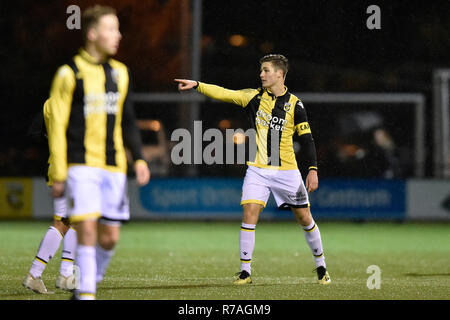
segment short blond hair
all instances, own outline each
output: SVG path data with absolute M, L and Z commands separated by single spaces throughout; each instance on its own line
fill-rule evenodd
M 82 39 L 86 44 L 88 31 L 98 23 L 100 18 L 103 16 L 112 14 L 113 15 L 117 15 L 116 11 L 113 7 L 99 5 L 95 5 L 84 10 L 81 16 L 81 27 Z
M 287 73 L 289 68 L 289 64 L 288 59 L 284 56 L 280 54 L 269 54 L 267 55 L 266 55 L 260 59 L 260 64 L 262 64 L 265 62 L 271 62 L 275 69 L 281 69 L 285 77 Z

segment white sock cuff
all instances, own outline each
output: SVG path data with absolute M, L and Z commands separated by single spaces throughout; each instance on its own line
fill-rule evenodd
M 316 221 L 312 220 L 311 224 L 310 224 L 307 226 L 302 226 L 305 231 L 310 231 L 314 228 L 315 224 L 315 222 Z
M 114 253 L 114 249 L 108 250 L 107 250 L 103 248 L 98 244 L 97 243 L 96 248 L 97 252 L 105 256 L 112 256 Z
M 53 226 L 50 226 L 49 229 L 51 229 L 55 231 L 61 238 L 62 240 L 64 236 L 63 235 L 58 229 Z
M 71 227 L 70 226 L 66 233 L 66 235 L 72 233 L 74 233 L 76 236 L 76 230 Z
M 240 225 L 244 228 L 249 229 L 255 229 L 256 225 L 257 224 L 250 224 L 242 223 L 242 225 Z

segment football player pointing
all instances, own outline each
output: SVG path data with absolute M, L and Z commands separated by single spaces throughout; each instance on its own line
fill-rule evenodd
M 282 55 L 276 54 L 271 54 L 263 57 L 260 61 L 260 78 L 263 88 L 255 89 L 233 90 L 193 80 L 175 79 L 178 84 L 179 91 L 194 89 L 211 98 L 243 107 L 249 118 L 251 125 L 256 131 L 257 152 L 247 162 L 248 167 L 243 183 L 241 204 L 243 208 L 243 217 L 240 233 L 240 248 L 241 270 L 238 278 L 234 283 L 239 285 L 251 283 L 251 264 L 255 243 L 255 229 L 259 216 L 266 204 L 271 191 L 280 209 L 290 209 L 303 229 L 306 240 L 314 256 L 319 284 L 329 284 L 331 280 L 327 271 L 320 232 L 311 214 L 308 193 L 316 190 L 318 186 L 316 151 L 305 109 L 300 99 L 290 93 L 285 85 L 285 80 L 288 69 L 288 59 Z M 302 154 L 308 169 L 308 173 L 304 184 L 297 164 L 293 147 L 293 136 L 296 132 L 299 136 Z

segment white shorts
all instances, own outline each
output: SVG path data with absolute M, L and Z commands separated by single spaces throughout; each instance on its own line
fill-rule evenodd
M 61 197 L 59 198 L 55 198 L 53 199 L 54 215 L 54 220 L 56 220 L 60 221 L 67 218 L 67 202 L 65 197 Z
M 109 221 L 110 224 L 129 220 L 129 203 L 127 195 L 126 179 L 126 175 L 122 173 L 112 172 L 99 168 L 85 166 L 71 166 L 68 170 L 68 176 L 66 186 L 66 195 L 68 207 L 68 215 L 71 223 L 91 219 L 96 219 L 101 218 L 102 221 Z
M 299 170 L 278 170 L 266 169 L 252 166 L 248 166 L 244 180 L 242 191 L 241 205 L 248 203 L 255 203 L 263 205 L 265 207 L 271 191 L 273 193 L 277 206 L 281 209 L 289 209 L 290 207 L 299 208 L 305 208 L 309 206 L 309 198 Z

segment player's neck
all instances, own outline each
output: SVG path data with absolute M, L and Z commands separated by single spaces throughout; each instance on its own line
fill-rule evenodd
M 285 91 L 285 87 L 284 82 L 279 82 L 281 83 L 274 84 L 273 86 L 265 88 L 267 89 L 274 95 L 277 97 L 283 95 Z
M 94 43 L 88 43 L 90 42 L 86 43 L 85 48 L 86 52 L 98 63 L 102 63 L 106 61 L 108 57 L 105 53 L 99 51 L 96 47 Z

